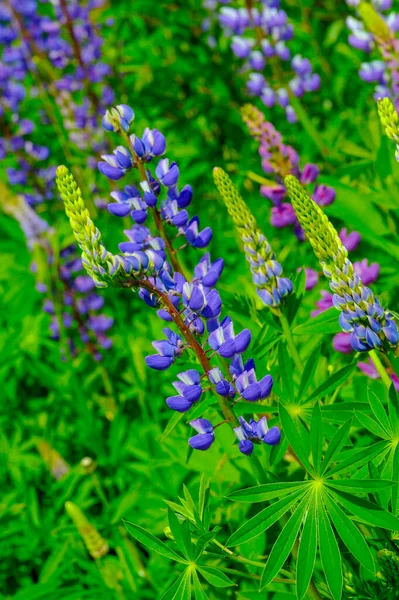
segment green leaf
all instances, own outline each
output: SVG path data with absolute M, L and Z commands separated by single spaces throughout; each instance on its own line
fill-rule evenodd
M 262 575 L 260 588 L 263 589 L 269 584 L 283 566 L 288 556 L 291 551 L 298 534 L 303 518 L 309 503 L 309 495 L 306 495 L 301 502 L 284 527 L 276 541 L 272 549 Z
M 306 391 L 312 381 L 314 373 L 317 367 L 321 350 L 321 346 L 319 343 L 314 349 L 310 355 L 307 361 L 305 366 L 300 383 L 296 401 L 299 405 L 301 399 L 303 395 Z
M 357 363 L 355 362 L 345 366 L 331 375 L 328 379 L 315 390 L 308 399 L 308 401 L 314 400 L 327 395 L 331 390 L 335 390 L 348 378 L 355 368 Z
M 199 515 L 201 522 L 203 519 L 204 512 L 208 504 L 210 490 L 210 486 L 211 480 L 205 476 L 204 472 L 201 477 L 200 483 L 199 494 Z
M 278 363 L 282 389 L 285 399 L 289 401 L 290 403 L 294 401 L 293 374 L 292 365 L 291 359 L 288 353 L 286 345 L 285 340 L 281 340 L 279 344 L 278 353 Z
M 227 496 L 230 500 L 242 502 L 247 502 L 251 503 L 262 502 L 289 494 L 299 488 L 303 488 L 309 485 L 309 482 L 305 481 L 289 481 L 287 482 L 275 482 L 256 486 L 235 491 L 231 493 Z
M 168 509 L 168 519 L 170 528 L 173 536 L 178 548 L 187 559 L 191 560 L 193 552 L 192 545 L 190 537 L 188 530 L 188 523 L 185 519 L 181 524 L 177 517 L 170 507 Z
M 399 519 L 376 504 L 362 498 L 358 498 L 342 491 L 337 490 L 333 490 L 330 488 L 332 495 L 348 510 L 360 519 L 374 526 L 383 528 L 384 529 L 398 531 L 399 529 Z
M 378 437 L 385 439 L 389 439 L 389 434 L 373 419 L 361 412 L 355 411 L 355 415 L 358 420 L 364 428 L 373 433 Z
M 325 484 L 336 489 L 356 494 L 359 493 L 363 493 L 378 492 L 385 489 L 393 486 L 396 483 L 392 481 L 377 479 L 379 480 L 372 480 L 370 479 L 366 480 L 351 479 L 347 480 L 329 480 L 325 481 Z
M 393 455 L 393 478 L 396 482 L 392 490 L 392 510 L 393 514 L 397 514 L 398 503 L 399 481 L 399 445 L 397 445 L 393 451 L 392 449 Z
M 322 452 L 323 440 L 323 426 L 321 412 L 319 404 L 317 402 L 314 407 L 312 416 L 310 434 L 310 440 L 312 453 L 312 457 L 314 469 L 317 475 L 320 470 L 320 465 Z
M 307 445 L 304 442 L 303 436 L 296 424 L 282 403 L 280 401 L 279 407 L 279 411 L 282 427 L 282 428 L 290 444 L 300 460 L 307 469 L 311 470 L 310 464 L 308 459 L 308 455 L 304 449 Z
M 162 435 L 160 439 L 161 443 L 169 436 L 184 417 L 186 415 L 183 413 L 175 412 L 169 420 Z
M 247 520 L 240 526 L 238 530 L 234 532 L 226 542 L 226 546 L 232 546 L 244 543 L 252 539 L 265 531 L 272 525 L 294 505 L 306 492 L 306 488 L 302 488 L 276 502 L 272 503 L 271 505 L 262 510 L 255 516 Z
M 130 522 L 124 521 L 124 524 L 128 532 L 140 543 L 148 548 L 169 559 L 175 561 L 186 564 L 188 562 L 172 550 L 164 543 L 141 527 Z
M 369 387 L 368 392 L 368 399 L 373 413 L 376 419 L 383 428 L 388 434 L 392 434 L 392 429 L 386 412 L 384 407 L 379 399 L 373 391 Z
M 193 584 L 195 600 L 210 600 L 203 589 L 198 577 L 197 573 L 194 569 L 192 573 L 193 579 Z
M 321 501 L 318 505 L 319 542 L 320 556 L 322 565 L 331 594 L 335 600 L 340 600 L 342 592 L 343 578 L 341 564 L 341 557 L 338 545 L 333 531 L 325 510 L 324 506 Z
M 313 573 L 315 563 L 317 547 L 317 504 L 313 495 L 310 502 L 301 537 L 297 561 L 297 582 L 296 587 L 298 600 L 301 600 L 306 593 Z
M 386 448 L 386 441 L 382 441 L 357 451 L 350 452 L 346 459 L 342 461 L 337 465 L 328 471 L 328 477 L 345 471 L 349 471 L 356 467 L 359 468 L 363 465 L 369 462 L 384 451 Z
M 216 587 L 227 587 L 235 585 L 224 573 L 216 568 L 208 566 L 196 564 L 196 568 L 207 582 Z
M 393 384 L 392 384 L 389 390 L 388 407 L 389 418 L 394 435 L 395 436 L 399 435 L 399 408 L 398 397 L 397 393 Z
M 201 555 L 208 544 L 215 538 L 217 534 L 220 530 L 220 527 L 215 527 L 214 531 L 207 532 L 201 535 L 198 539 L 195 546 L 196 555 L 195 556 L 195 560 L 197 560 L 200 555 Z
M 187 568 L 179 579 L 179 584 L 175 593 L 171 598 L 171 600 L 192 600 L 191 591 L 191 569 Z
M 326 507 L 328 508 L 330 517 L 338 534 L 348 549 L 361 564 L 367 569 L 374 573 L 375 569 L 374 559 L 366 542 L 359 530 L 342 510 L 336 502 L 331 502 L 328 496 L 325 499 Z
M 296 327 L 292 330 L 294 335 L 310 335 L 330 333 L 337 333 L 342 331 L 338 321 L 338 314 L 336 309 L 332 307 L 316 316 L 315 318 L 309 318 L 309 321 Z
M 174 600 L 175 597 L 177 592 L 185 577 L 186 571 L 184 571 L 172 584 L 168 589 L 163 595 L 160 600 Z
M 351 418 L 339 428 L 333 437 L 326 451 L 322 465 L 322 469 L 321 474 L 323 474 L 339 452 L 344 445 L 347 440 L 352 423 L 352 418 Z

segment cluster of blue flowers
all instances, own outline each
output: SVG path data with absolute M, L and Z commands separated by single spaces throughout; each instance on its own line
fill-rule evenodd
M 346 23 L 350 33 L 348 40 L 351 46 L 370 55 L 377 46 L 382 59 L 375 59 L 362 63 L 358 74 L 365 82 L 373 84 L 375 88 L 374 98 L 390 97 L 399 107 L 399 61 L 398 57 L 399 47 L 399 41 L 394 36 L 399 30 L 399 13 L 391 11 L 392 7 L 392 0 L 372 0 L 372 5 L 379 16 L 386 24 L 390 32 L 390 38 L 389 42 L 377 38 L 372 32 L 367 30 L 362 20 L 351 16 L 347 17 Z M 360 0 L 346 0 L 349 7 L 357 8 L 360 4 Z
M 0 160 L 16 152 L 18 159 L 18 168 L 8 168 L 8 178 L 11 185 L 33 186 L 32 192 L 26 193 L 26 199 L 32 204 L 52 197 L 55 174 L 55 167 L 38 168 L 37 161 L 46 161 L 49 155 L 49 148 L 33 143 L 27 136 L 34 133 L 34 124 L 26 118 L 39 87 L 42 93 L 50 95 L 55 101 L 71 142 L 80 149 L 87 149 L 89 141 L 96 151 L 104 150 L 98 120 L 109 103 L 113 101 L 113 91 L 103 82 L 111 69 L 100 60 L 102 40 L 92 22 L 90 12 L 104 3 L 99 0 L 91 0 L 84 4 L 73 0 L 62 0 L 56 4 L 47 0 L 40 3 L 36 0 L 20 2 L 13 0 L 0 8 L 0 114 L 4 113 L 6 124 L 2 131 L 3 136 L 0 140 Z M 42 116 L 42 129 L 49 135 L 48 127 L 51 114 Z M 29 87 L 34 93 L 31 98 L 26 98 L 26 91 Z M 31 87 L 31 75 L 36 85 Z M 93 138 L 93 130 L 97 132 L 97 139 Z M 41 9 L 40 4 L 49 5 Z
M 209 243 L 213 234 L 209 226 L 201 230 L 198 216 L 190 217 L 188 210 L 192 197 L 191 186 L 179 187 L 179 168 L 177 164 L 161 157 L 166 150 L 165 138 L 159 131 L 146 129 L 142 137 L 130 132 L 135 113 L 127 105 L 120 105 L 106 112 L 103 121 L 104 130 L 118 132 L 123 142 L 112 154 L 104 155 L 98 165 L 99 171 L 114 182 L 125 177 L 133 168 L 139 172 L 139 186 L 127 184 L 122 191 L 111 192 L 113 201 L 108 206 L 110 212 L 117 216 L 130 216 L 134 222 L 133 227 L 125 232 L 129 240 L 118 245 L 123 257 L 121 264 L 134 264 L 133 273 L 137 279 L 132 282 L 139 290 L 139 295 L 148 306 L 155 308 L 160 319 L 178 326 L 178 333 L 169 327 L 163 329 L 166 338 L 152 342 L 157 354 L 146 356 L 146 363 L 151 369 L 166 370 L 187 351 L 194 350 L 202 370 L 191 369 L 180 372 L 173 385 L 177 393 L 167 398 L 166 403 L 171 409 L 184 413 L 202 398 L 205 379 L 219 399 L 219 405 L 230 407 L 239 398 L 252 402 L 268 398 L 274 382 L 269 374 L 257 381 L 254 360 L 243 363 L 242 356 L 250 344 L 251 334 L 248 328 L 236 333 L 231 317 L 222 315 L 222 300 L 215 286 L 221 276 L 224 264 L 222 258 L 212 261 L 209 252 L 203 254 L 194 269 L 193 277 L 186 276 L 179 263 L 179 249 L 175 249 L 170 241 L 169 231 L 185 238 L 186 243 L 196 248 L 205 248 Z M 206 450 L 215 439 L 213 426 L 205 419 L 197 419 L 190 424 L 200 433 L 188 440 L 192 448 Z M 213 363 L 212 357 L 219 357 L 228 361 L 228 371 L 223 373 L 221 366 Z M 155 236 L 144 224 L 151 214 L 156 226 Z M 277 443 L 277 436 L 268 437 L 258 438 L 268 444 Z M 241 442 L 241 434 L 237 428 L 237 437 Z M 247 445 L 244 453 L 249 454 Z M 240 450 L 245 450 L 241 443 Z
M 260 97 L 265 106 L 269 108 L 278 105 L 284 110 L 288 121 L 293 124 L 297 119 L 296 113 L 290 103 L 290 93 L 301 98 L 305 93 L 316 91 L 320 85 L 320 78 L 318 74 L 314 73 L 310 61 L 298 54 L 291 56 L 291 52 L 287 44 L 294 36 L 293 26 L 289 23 L 286 12 L 280 8 L 280 0 L 258 0 L 248 7 L 221 6 L 219 13 L 219 22 L 226 36 L 231 38 L 231 48 L 236 57 L 245 61 L 243 68 L 248 74 L 247 89 L 250 94 Z M 281 70 L 287 70 L 285 64 L 290 64 L 289 73 L 291 78 L 288 84 L 288 89 L 275 82 L 281 82 Z M 276 71 L 277 60 L 279 64 L 279 75 Z M 225 0 L 222 4 L 230 4 Z

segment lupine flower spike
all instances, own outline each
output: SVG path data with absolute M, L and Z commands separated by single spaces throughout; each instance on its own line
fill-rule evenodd
M 232 403 L 241 397 L 250 402 L 262 400 L 270 395 L 273 383 L 271 375 L 264 375 L 258 382 L 253 359 L 243 361 L 242 356 L 250 344 L 251 334 L 248 328 L 236 333 L 232 319 L 228 316 L 222 317 L 222 300 L 215 286 L 222 272 L 223 259 L 211 260 L 209 253 L 202 255 L 191 278 L 183 274 L 171 241 L 168 237 L 168 229 L 172 227 L 194 248 L 201 249 L 209 243 L 213 232 L 207 227 L 200 231 L 198 217 L 189 218 L 187 208 L 191 202 L 192 190 L 188 185 L 178 190 L 179 169 L 176 163 L 160 157 L 166 151 L 166 140 L 159 131 L 146 129 L 141 139 L 130 131 L 134 114 L 127 105 L 120 105 L 106 113 L 102 124 L 106 130 L 120 135 L 128 147 L 118 146 L 115 152 L 99 164 L 99 169 L 107 177 L 116 180 L 137 169 L 141 191 L 133 185 L 125 185 L 124 191 L 112 191 L 112 198 L 117 201 L 109 205 L 110 212 L 118 217 L 130 215 L 135 224 L 125 232 L 129 241 L 118 244 L 121 254 L 113 255 L 102 245 L 100 233 L 91 220 L 78 188 L 72 176 L 64 166 L 57 169 L 57 183 L 74 233 L 82 252 L 83 265 L 98 287 L 115 286 L 136 290 L 139 296 L 149 308 L 157 309 L 157 316 L 178 330 L 166 327 L 162 330 L 166 338 L 152 342 L 156 353 L 145 357 L 147 366 L 156 370 L 166 370 L 177 361 L 183 361 L 188 351 L 194 353 L 198 363 L 198 369 L 192 368 L 180 371 L 174 384 L 175 393 L 166 398 L 166 404 L 173 410 L 183 413 L 190 411 L 193 405 L 201 402 L 204 391 L 203 384 L 207 378 L 224 421 L 214 426 L 208 419 L 200 418 L 190 421 L 197 434 L 191 437 L 188 443 L 196 450 L 208 450 L 215 438 L 214 431 L 218 425 L 228 422 L 233 429 L 240 425 Z M 281 268 L 244 203 L 237 207 L 235 198 L 232 209 L 245 211 L 241 228 L 244 241 L 261 297 L 276 310 L 284 296 L 291 292 L 292 282 L 280 277 Z M 214 353 L 230 362 L 222 370 L 212 362 Z M 148 211 L 153 213 L 154 232 L 143 225 Z M 267 425 L 263 420 L 263 437 L 253 438 L 252 442 L 266 441 Z M 278 443 L 279 436 L 272 437 L 273 443 Z M 151 169 L 150 162 L 156 162 L 155 168 Z
M 287 278 L 281 277 L 282 267 L 278 261 L 269 243 L 257 226 L 255 219 L 244 201 L 226 173 L 221 168 L 214 168 L 214 179 L 219 192 L 238 231 L 244 246 L 245 256 L 249 263 L 254 283 L 257 289 L 257 293 L 264 303 L 270 307 L 273 312 L 277 314 L 284 298 L 291 294 L 293 290 L 292 282 Z
M 75 504 L 69 501 L 65 503 L 65 508 L 69 516 L 70 516 L 83 540 L 86 547 L 90 555 L 96 560 L 100 559 L 106 555 L 109 549 L 108 542 L 104 540 L 97 530 L 88 520 L 81 509 Z
M 395 142 L 396 146 L 395 158 L 399 162 L 399 116 L 392 102 L 389 98 L 383 98 L 378 100 L 378 112 L 380 119 L 382 125 L 386 135 L 391 140 Z
M 369 288 L 364 285 L 347 256 L 347 251 L 330 221 L 314 201 L 310 198 L 297 179 L 293 176 L 287 176 L 285 182 L 293 205 L 299 220 L 321 264 L 324 273 L 330 281 L 330 287 L 333 293 L 333 303 L 336 308 L 341 311 L 339 321 L 343 330 L 351 333 L 350 341 L 353 349 L 360 352 L 369 351 L 376 349 L 387 350 L 398 347 L 399 333 L 393 315 L 382 307 L 378 299 Z

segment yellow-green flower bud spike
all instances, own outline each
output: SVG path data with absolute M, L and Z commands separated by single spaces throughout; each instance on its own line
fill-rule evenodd
M 239 233 L 244 246 L 245 256 L 249 263 L 254 283 L 257 289 L 257 293 L 264 303 L 276 313 L 284 297 L 289 295 L 293 290 L 292 282 L 288 279 L 280 276 L 282 272 L 282 268 L 263 233 L 258 228 L 254 217 L 227 174 L 221 168 L 214 168 L 214 175 L 215 184 Z
M 399 141 L 399 117 L 394 106 L 392 101 L 387 97 L 378 100 L 378 112 L 380 119 L 381 123 L 388 138 L 394 141 Z
M 37 440 L 36 445 L 37 449 L 52 476 L 57 480 L 61 479 L 65 475 L 70 472 L 70 467 L 63 458 L 47 441 L 43 440 Z
M 56 183 L 65 207 L 66 212 L 76 239 L 82 251 L 82 264 L 95 283 L 97 287 L 106 287 L 117 282 L 125 277 L 123 258 L 114 255 L 107 251 L 101 240 L 101 234 L 92 221 L 81 195 L 81 192 L 73 176 L 65 166 L 58 166 L 56 174 Z
M 251 134 L 258 142 L 261 138 L 262 132 L 262 124 L 265 123 L 265 118 L 262 112 L 253 105 L 251 104 L 245 104 L 240 110 L 241 115 L 244 122 L 249 129 Z
M 387 24 L 381 16 L 370 3 L 366 2 L 361 2 L 357 8 L 359 14 L 362 20 L 366 30 L 370 32 L 374 37 L 381 41 L 385 42 L 389 41 L 391 37 L 391 33 L 389 28 Z
M 383 574 L 386 581 L 390 584 L 399 585 L 399 555 L 396 553 L 387 549 L 382 550 L 378 551 L 377 556 Z
M 324 273 L 330 281 L 330 288 L 334 294 L 333 299 L 334 306 L 341 311 L 339 321 L 343 331 L 351 333 L 350 340 L 352 346 L 355 351 L 369 351 L 377 348 L 382 349 L 396 348 L 399 343 L 399 332 L 393 316 L 389 311 L 383 309 L 378 299 L 373 294 L 372 290 L 365 286 L 358 275 L 354 271 L 353 265 L 347 257 L 347 252 L 333 226 L 317 204 L 310 197 L 295 177 L 291 175 L 285 178 L 285 184 L 300 224 L 304 230 L 321 264 Z
M 311 198 L 295 176 L 290 175 L 285 178 L 285 184 L 293 206 L 299 221 L 307 236 L 313 248 L 316 255 L 321 262 L 332 262 L 337 264 L 341 269 L 347 256 L 347 251 L 341 241 L 337 232 L 327 217 L 318 205 Z
M 399 161 L 399 117 L 394 105 L 390 99 L 386 97 L 378 100 L 378 112 L 382 126 L 388 138 L 396 143 L 396 147 L 395 156 L 396 160 Z
M 66 511 L 73 521 L 90 555 L 96 560 L 100 559 L 108 553 L 109 547 L 108 542 L 104 540 L 97 530 L 88 520 L 81 509 L 75 504 L 69 501 L 65 503 Z

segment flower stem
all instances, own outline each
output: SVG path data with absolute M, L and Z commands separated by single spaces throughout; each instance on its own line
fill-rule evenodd
M 286 342 L 291 355 L 294 361 L 296 368 L 301 374 L 303 370 L 303 364 L 296 346 L 288 320 L 285 314 L 281 313 L 279 316 Z
M 383 365 L 376 351 L 374 349 L 369 352 L 369 355 L 377 370 L 377 371 L 381 378 L 385 386 L 389 389 L 391 386 L 392 382 Z

